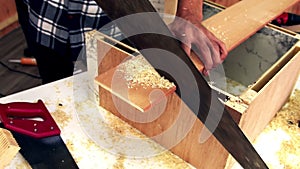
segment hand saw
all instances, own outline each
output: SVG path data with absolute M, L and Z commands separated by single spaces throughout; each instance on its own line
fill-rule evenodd
M 28 162 L 33 169 L 41 169 L 78 168 L 78 167 L 67 148 L 60 136 L 60 130 L 56 123 L 41 100 L 36 103 L 18 102 L 4 104 L 0 104 L 0 122 L 3 122 L 0 126 L 10 130 L 17 142 L 21 148 L 20 152 L 22 155 Z
M 173 36 L 159 15 L 157 14 L 155 9 L 148 0 L 129 0 L 125 1 L 121 0 L 96 0 L 97 3 L 114 22 L 133 45 L 137 48 L 153 67 L 159 67 L 159 63 L 172 63 L 172 59 L 169 57 L 154 57 L 145 49 L 159 49 L 173 53 L 178 57 L 173 59 L 179 59 L 187 65 L 197 81 L 194 83 L 183 73 L 177 70 L 179 68 L 171 64 L 164 64 L 169 74 L 176 72 L 176 81 L 180 81 L 181 85 L 180 88 L 189 89 L 188 94 L 179 93 L 180 97 L 206 126 L 230 154 L 239 162 L 241 166 L 248 169 L 259 168 L 268 168 L 249 141 L 224 107 L 220 101 L 211 99 L 217 94 L 210 87 L 191 61 L 187 55 L 182 49 L 178 41 Z M 210 125 L 206 125 L 205 121 L 209 111 L 211 111 L 216 116 L 221 115 L 220 121 L 215 128 Z M 196 104 L 192 96 L 194 92 L 199 92 L 201 102 Z M 132 14 L 141 14 L 140 17 L 131 18 Z M 159 32 L 161 33 L 150 33 L 153 32 Z

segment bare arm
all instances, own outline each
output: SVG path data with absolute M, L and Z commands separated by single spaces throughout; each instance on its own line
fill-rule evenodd
M 179 0 L 178 2 L 177 15 L 178 17 L 185 18 L 185 19 L 194 17 L 201 21 L 203 17 L 202 16 L 202 10 L 203 0 Z

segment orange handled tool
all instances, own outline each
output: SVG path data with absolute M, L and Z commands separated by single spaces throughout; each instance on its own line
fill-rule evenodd
M 23 57 L 20 59 L 12 59 L 8 61 L 14 63 L 19 63 L 23 65 L 37 65 L 36 59 L 34 58 L 29 58 Z

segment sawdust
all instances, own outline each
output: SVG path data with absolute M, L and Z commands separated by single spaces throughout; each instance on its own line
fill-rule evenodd
M 124 73 L 123 75 L 127 83 L 128 88 L 133 88 L 137 86 L 142 86 L 145 88 L 150 87 L 164 89 L 162 88 L 169 89 L 175 87 L 174 83 L 170 82 L 166 79 L 165 78 L 160 76 L 150 64 L 142 56 L 138 56 L 134 58 L 122 63 L 118 66 L 117 71 L 120 72 Z
M 226 91 L 231 94 L 237 96 L 241 95 L 245 90 L 246 92 L 247 87 L 240 83 L 236 81 L 229 78 L 226 78 Z
M 51 114 L 55 121 L 59 126 L 61 128 L 65 127 L 70 122 L 71 118 L 67 113 L 58 108 L 59 109 L 54 110 L 56 111 L 52 113 Z
M 105 120 L 106 119 L 108 123 L 106 123 L 109 127 L 113 129 L 113 131 L 114 131 L 123 136 L 129 135 L 134 136 L 138 138 L 146 138 L 146 136 L 145 136 L 139 131 L 124 121 L 122 120 L 118 117 L 112 114 L 106 114 Z
M 299 125 L 300 115 L 300 92 L 299 90 L 295 90 L 294 95 L 291 96 L 287 103 L 277 114 L 274 118 L 269 125 L 267 129 L 270 130 L 276 130 L 281 129 L 283 130 L 289 135 L 290 139 L 283 142 L 282 143 L 280 149 L 277 153 L 278 158 L 285 169 L 295 169 L 299 168 L 300 164 L 300 129 L 298 125 Z
M 16 166 L 16 169 L 32 169 L 32 167 L 26 162 L 27 163 L 20 164 Z
M 115 163 L 112 168 L 115 169 L 124 169 L 125 168 L 124 164 L 124 160 L 127 158 L 123 155 L 119 155 L 118 158 L 117 158 Z
M 173 154 L 169 151 L 165 151 L 165 152 L 158 155 L 154 157 L 155 161 L 163 162 L 162 163 L 162 165 L 167 168 L 180 169 L 190 169 L 193 167 L 186 162 L 180 158 Z

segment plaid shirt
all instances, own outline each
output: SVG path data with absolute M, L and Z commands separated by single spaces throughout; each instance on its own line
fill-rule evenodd
M 110 21 L 108 18 L 98 6 L 95 1 L 89 0 L 23 0 L 28 7 L 29 17 L 30 26 L 28 31 L 30 39 L 33 41 L 44 46 L 51 48 L 62 55 L 64 55 L 67 50 L 69 50 L 68 47 L 72 47 L 71 53 L 72 57 L 76 58 L 84 45 L 85 42 L 84 33 L 85 32 L 95 29 L 99 29 Z

